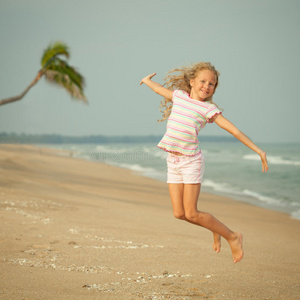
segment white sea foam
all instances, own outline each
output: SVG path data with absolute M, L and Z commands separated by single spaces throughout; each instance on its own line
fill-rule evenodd
M 207 179 L 205 179 L 202 184 L 205 187 L 209 187 L 216 191 L 221 192 L 234 193 L 238 193 L 238 190 L 226 183 L 217 183 L 211 180 Z
M 269 165 L 270 164 L 279 165 L 289 165 L 300 166 L 300 161 L 297 161 L 284 159 L 280 156 L 269 156 L 267 157 Z M 254 154 L 248 154 L 250 155 L 245 155 L 244 154 L 243 159 L 250 160 L 260 161 L 260 157 L 258 155 Z
M 270 197 L 265 196 L 256 192 L 248 190 L 243 190 L 242 193 L 244 195 L 252 197 L 257 199 L 261 201 L 262 202 L 272 205 L 279 206 L 285 206 L 285 205 L 281 200 L 272 198 Z
M 251 191 L 246 189 L 242 190 L 240 188 L 232 186 L 226 183 L 217 183 L 211 180 L 207 179 L 205 180 L 204 180 L 202 185 L 205 187 L 209 187 L 213 189 L 214 191 L 218 192 L 227 193 L 232 195 L 236 195 L 250 197 L 255 199 L 264 204 L 272 205 L 273 206 L 282 207 L 286 205 L 286 203 L 285 203 L 279 199 L 275 199 L 270 197 L 268 197 L 257 192 Z
M 144 167 L 138 164 L 137 164 L 117 163 L 113 161 L 106 161 L 106 163 L 113 165 L 115 165 L 119 167 L 128 169 L 135 172 L 142 174 L 144 176 L 159 180 L 165 181 L 165 174 L 153 168 L 148 167 Z
M 143 167 L 141 165 L 137 164 L 130 164 L 122 163 L 117 165 L 123 168 L 129 169 L 133 171 L 144 173 L 147 172 L 147 173 L 150 172 L 155 172 L 155 169 L 151 168 Z
M 300 220 L 300 209 L 291 213 L 292 218 L 299 220 Z

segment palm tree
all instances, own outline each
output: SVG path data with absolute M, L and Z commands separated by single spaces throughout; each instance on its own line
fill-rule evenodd
M 87 100 L 83 92 L 85 81 L 82 75 L 76 71 L 73 67 L 67 64 L 68 63 L 57 56 L 64 55 L 68 59 L 70 55 L 67 45 L 61 42 L 56 42 L 49 45 L 47 49 L 44 52 L 41 61 L 41 68 L 38 72 L 37 75 L 27 88 L 20 95 L 6 99 L 0 100 L 0 105 L 2 105 L 16 101 L 21 100 L 27 93 L 41 78 L 44 74 L 47 81 L 61 86 L 67 90 L 72 97 L 87 103 Z

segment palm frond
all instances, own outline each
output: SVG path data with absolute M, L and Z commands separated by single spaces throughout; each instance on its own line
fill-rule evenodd
M 65 61 L 56 58 L 47 68 L 44 73 L 45 77 L 49 82 L 54 83 L 63 87 L 68 91 L 72 98 L 76 98 L 85 102 L 88 102 L 83 92 L 85 81 L 84 77 L 72 67 L 68 65 Z
M 63 60 L 57 56 L 64 55 L 68 60 L 69 56 L 69 50 L 67 45 L 62 42 L 56 42 L 49 45 L 47 49 L 45 50 L 41 59 L 41 64 L 42 66 L 34 80 L 30 84 L 20 95 L 1 100 L 0 101 L 0 105 L 14 102 L 22 99 L 27 93 L 40 79 L 44 74 L 46 79 L 50 82 L 63 87 L 69 92 L 72 98 L 76 98 L 83 101 L 87 103 L 87 100 L 83 92 L 85 83 L 85 79 L 75 68 L 70 66 Z
M 41 59 L 41 65 L 43 69 L 47 68 L 47 67 L 51 62 L 51 61 L 59 55 L 64 55 L 68 58 L 70 57 L 68 46 L 62 42 L 59 42 L 59 41 L 49 45 L 47 49 L 45 50 Z

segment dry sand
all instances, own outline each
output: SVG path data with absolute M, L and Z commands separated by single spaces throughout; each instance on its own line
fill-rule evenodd
M 0 299 L 201 299 L 300 299 L 300 259 L 299 252 L 300 222 L 292 219 L 286 214 L 267 210 L 215 195 L 201 194 L 198 208 L 210 212 L 233 229 L 243 233 L 245 256 L 241 262 L 234 265 L 227 242 L 223 240 L 221 253 L 215 253 L 212 248 L 212 234 L 207 230 L 173 218 L 166 182 L 160 182 L 137 175 L 128 170 L 94 162 L 90 162 L 69 157 L 69 153 L 23 145 L 0 145 L 0 212 L 1 224 L 0 247 Z

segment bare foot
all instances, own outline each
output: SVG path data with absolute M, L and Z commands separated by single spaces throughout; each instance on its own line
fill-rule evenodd
M 213 233 L 214 239 L 213 245 L 213 249 L 218 253 L 220 252 L 221 244 L 221 236 L 218 234 L 217 233 Z
M 228 241 L 230 245 L 232 253 L 234 263 L 238 262 L 242 259 L 244 254 L 243 249 L 243 238 L 242 234 L 235 232 L 233 233 L 235 236 L 233 239 L 229 240 Z

